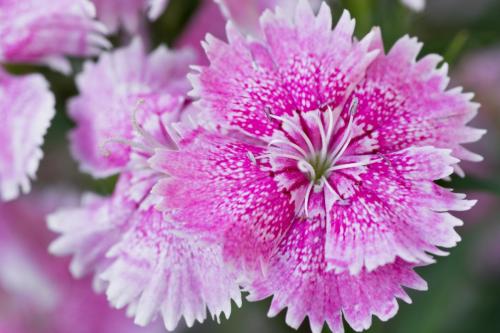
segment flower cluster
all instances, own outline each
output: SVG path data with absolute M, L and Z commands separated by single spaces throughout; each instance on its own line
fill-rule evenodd
M 48 227 L 61 235 L 49 246 L 54 255 L 73 255 L 69 269 L 75 277 L 93 276 L 94 290 L 105 293 L 112 306 L 125 309 L 138 325 L 145 326 L 160 316 L 168 330 L 174 330 L 183 317 L 188 326 L 206 320 L 207 310 L 212 317 L 230 316 L 232 301 L 240 307 L 244 290 L 250 302 L 273 297 L 269 313 L 272 317 L 287 307 L 286 323 L 297 329 L 307 316 L 313 333 L 320 333 L 325 323 L 335 332 L 343 332 L 343 318 L 357 331 L 370 328 L 373 314 L 384 321 L 396 315 L 399 300 L 411 302 L 404 288 L 426 290 L 427 284 L 414 272 L 414 268 L 431 264 L 461 239 L 454 228 L 463 223 L 449 212 L 469 210 L 476 202 L 435 183 L 454 174 L 465 174 L 458 162 L 482 160 L 462 145 L 479 140 L 485 131 L 467 126 L 479 108 L 461 88 L 448 89 L 447 65 L 439 66 L 443 58 L 432 54 L 416 60 L 423 44 L 405 35 L 386 53 L 378 27 L 359 40 L 353 37 L 355 22 L 346 10 L 333 29 L 331 8 L 317 1 L 248 1 L 242 9 L 235 1 L 218 0 L 227 21 L 225 41 L 208 34 L 202 45 L 209 63 L 203 66 L 192 49 L 170 50 L 162 46 L 149 53 L 140 37 L 132 40 L 129 45 L 100 55 L 96 61 L 87 60 L 76 78 L 79 94 L 67 103 L 68 114 L 76 125 L 69 135 L 72 154 L 81 169 L 96 178 L 118 175 L 113 193 L 107 197 L 86 193 L 77 207 L 63 208 L 48 216 Z M 15 78 L 0 72 L 0 106 L 10 109 L 2 119 L 9 125 L 3 141 L 9 144 L 0 150 L 0 197 L 13 198 L 20 187 L 26 191 L 39 162 L 42 137 L 54 112 L 54 100 L 43 81 L 36 77 Z M 22 15 L 37 28 L 13 35 L 0 22 L 0 58 L 54 64 L 54 56 L 95 54 L 108 45 L 88 1 L 70 6 L 61 0 L 53 1 L 53 7 L 64 6 L 57 19 L 68 19 L 68 27 L 62 26 L 65 43 L 28 43 L 52 18 L 52 4 L 39 11 L 19 1 L 0 2 L 8 15 Z M 122 24 L 129 32 L 138 30 L 140 14 L 148 10 L 152 19 L 165 8 L 167 1 L 130 1 L 94 0 L 98 15 L 113 32 Z

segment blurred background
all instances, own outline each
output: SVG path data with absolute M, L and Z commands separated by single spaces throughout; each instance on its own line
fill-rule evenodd
M 427 292 L 409 292 L 413 300 L 411 305 L 400 303 L 399 313 L 390 321 L 384 323 L 375 318 L 370 332 L 441 333 L 500 332 L 500 183 L 500 150 L 497 146 L 500 141 L 500 0 L 429 0 L 423 11 L 413 11 L 398 0 L 329 0 L 336 18 L 346 7 L 357 20 L 357 35 L 362 36 L 374 26 L 381 26 L 387 50 L 401 36 L 408 33 L 424 42 L 423 54 L 436 53 L 443 55 L 450 66 L 451 86 L 463 86 L 465 90 L 476 92 L 475 101 L 482 104 L 479 115 L 471 123 L 476 127 L 488 129 L 488 134 L 470 149 L 486 157 L 484 162 L 463 164 L 467 178 L 454 177 L 450 182 L 442 182 L 443 186 L 452 187 L 480 201 L 472 210 L 461 215 L 465 223 L 459 230 L 463 240 L 447 257 L 438 257 L 438 264 L 417 269 L 430 286 Z M 33 194 L 19 202 L 8 204 L 9 216 L 21 221 L 37 220 L 37 216 L 26 216 L 20 206 L 31 207 L 30 199 L 43 189 L 71 192 L 93 191 L 102 194 L 110 194 L 116 179 L 96 180 L 81 173 L 69 153 L 66 135 L 73 125 L 64 112 L 67 98 L 77 94 L 73 76 L 65 76 L 42 67 L 10 65 L 6 68 L 13 73 L 41 72 L 47 77 L 57 98 L 58 113 L 48 133 L 43 149 L 45 153 Z M 206 29 L 222 38 L 223 18 L 204 23 L 203 29 L 193 23 L 201 24 L 203 11 L 214 10 L 208 0 L 171 0 L 165 13 L 154 23 L 145 22 L 142 32 L 151 42 L 152 48 L 162 43 L 171 46 L 197 44 L 193 40 L 202 38 Z M 66 332 L 117 333 L 134 331 L 128 327 L 107 323 L 97 325 L 90 330 L 83 330 L 82 326 L 89 325 L 96 314 L 82 310 L 84 301 L 94 302 L 98 315 L 107 312 L 104 296 L 89 295 L 91 281 L 72 282 L 66 271 L 67 260 L 45 257 L 44 247 L 54 236 L 41 229 L 47 240 L 33 250 L 43 258 L 33 257 L 40 272 L 52 265 L 59 267 L 59 276 L 69 285 L 63 295 L 73 295 L 74 310 L 61 309 L 59 314 L 70 313 L 70 321 L 75 328 Z M 189 329 L 180 328 L 176 331 L 203 332 L 277 333 L 295 331 L 285 325 L 284 313 L 270 319 L 266 315 L 270 300 L 257 303 L 245 303 L 242 309 L 234 307 L 230 320 L 222 319 L 220 324 L 210 321 Z M 0 289 L 0 320 L 19 314 L 11 308 L 14 300 Z M 110 38 L 115 45 L 126 44 L 128 37 L 122 31 Z M 44 317 L 58 315 L 40 312 L 41 318 L 31 317 L 35 327 L 46 321 Z M 32 237 L 21 224 L 14 232 L 20 237 Z M 80 71 L 83 60 L 72 59 L 72 65 L 76 73 Z M 32 293 L 41 293 L 50 287 L 42 286 L 33 289 Z M 14 329 L 3 328 L 0 323 L 0 333 L 19 332 Z M 298 332 L 310 332 L 305 321 Z M 40 211 L 48 210 L 52 203 L 46 201 Z M 23 299 L 15 298 L 19 308 L 23 308 Z M 154 332 L 162 332 L 163 328 L 155 327 Z M 26 269 L 27 278 L 34 273 Z M 4 279 L 3 284 L 15 282 Z M 121 320 L 122 313 L 114 313 Z M 44 225 L 43 220 L 35 222 Z M 19 320 L 27 320 L 22 315 Z M 65 198 L 72 201 L 71 195 Z M 351 332 L 347 324 L 346 331 Z

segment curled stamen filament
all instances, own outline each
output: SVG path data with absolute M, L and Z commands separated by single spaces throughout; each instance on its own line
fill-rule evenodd
M 310 163 L 306 161 L 301 159 L 297 164 L 298 167 L 300 171 L 301 171 L 308 174 L 312 184 L 313 183 L 316 178 L 316 172 L 313 167 Z
M 151 153 L 153 152 L 151 148 L 137 142 L 130 140 L 118 138 L 109 138 L 104 141 L 100 146 L 100 147 L 102 151 L 105 156 L 109 156 L 111 154 L 109 150 L 108 150 L 106 146 L 111 143 L 115 143 L 120 144 L 146 152 Z

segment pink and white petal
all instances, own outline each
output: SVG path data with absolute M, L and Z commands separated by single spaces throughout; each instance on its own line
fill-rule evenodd
M 213 112 L 215 118 L 223 124 L 238 128 L 251 135 L 269 137 L 277 125 L 269 120 L 268 114 L 282 115 L 291 113 L 296 110 L 307 111 L 317 109 L 327 104 L 334 107 L 344 102 L 350 92 L 362 78 L 367 67 L 379 51 L 368 51 L 373 33 L 357 44 L 353 39 L 354 22 L 345 12 L 333 32 L 331 28 L 331 14 L 327 4 L 322 6 L 316 17 L 307 1 L 299 1 L 292 22 L 279 7 L 275 13 L 267 11 L 262 17 L 261 26 L 265 37 L 265 41 L 250 41 L 238 32 L 234 24 L 229 23 L 227 27 L 228 44 L 209 36 L 204 44 L 207 55 L 210 61 L 210 66 L 197 68 L 199 73 L 190 76 L 193 87 L 192 95 L 200 98 L 199 104 Z
M 330 219 L 326 237 L 325 256 L 330 268 L 338 272 L 346 270 L 355 275 L 364 269 L 371 271 L 380 266 L 394 262 L 398 257 L 408 262 L 417 263 L 433 263 L 432 254 L 441 255 L 445 254 L 439 247 L 453 247 L 460 239 L 454 228 L 462 224 L 461 220 L 457 219 L 446 211 L 453 210 L 468 210 L 474 205 L 474 201 L 464 200 L 465 196 L 437 186 L 433 181 L 450 175 L 453 171 L 453 166 L 458 160 L 450 156 L 450 151 L 428 147 L 415 147 L 382 156 L 380 160 L 365 167 L 364 173 L 353 175 L 347 171 L 334 173 L 328 181 L 335 186 L 343 200 L 335 202 L 330 211 Z
M 223 261 L 221 247 L 217 245 L 206 245 L 195 237 L 173 232 L 172 223 L 163 213 L 151 208 L 145 211 L 137 211 L 133 218 L 133 226 L 107 255 L 114 261 L 101 275 L 102 279 L 108 283 L 107 294 L 111 303 L 118 308 L 133 304 L 130 314 L 134 316 L 136 324 L 143 326 L 161 314 L 167 330 L 174 330 L 180 320 L 183 316 L 189 328 L 195 321 L 204 322 L 207 306 L 212 316 L 218 317 L 223 312 L 229 318 L 232 298 L 240 307 L 241 303 L 241 293 L 234 274 L 227 270 Z
M 51 214 L 47 219 L 49 228 L 60 235 L 56 240 L 51 243 L 49 250 L 52 254 L 60 256 L 74 255 L 69 268 L 74 277 L 80 277 L 102 271 L 112 262 L 105 256 L 110 248 L 119 241 L 123 233 L 130 224 L 130 218 L 136 206 L 135 204 L 127 201 L 119 195 L 112 197 L 101 197 L 91 194 L 85 194 L 79 207 L 61 209 Z M 116 192 L 125 191 L 129 186 L 129 177 L 123 175 L 116 186 Z
M 73 155 L 79 162 L 82 170 L 90 173 L 95 177 L 104 177 L 122 171 L 130 159 L 131 148 L 128 142 L 134 138 L 133 131 L 134 112 L 138 122 L 147 122 L 149 118 L 155 118 L 158 123 L 163 114 L 171 114 L 174 119 L 184 101 L 183 95 L 188 91 L 188 84 L 185 75 L 188 69 L 188 63 L 192 58 L 190 51 L 169 51 L 162 46 L 148 56 L 140 39 L 135 39 L 129 46 L 101 56 L 97 63 L 87 62 L 83 71 L 76 79 L 81 94 L 70 101 L 68 107 L 71 118 L 76 122 L 77 126 L 70 134 L 71 148 Z
M 452 149 L 455 157 L 466 160 L 479 161 L 481 157 L 470 152 L 460 145 L 478 140 L 486 131 L 465 126 L 475 116 L 479 105 L 471 101 L 473 94 L 462 93 L 461 87 L 447 90 L 448 80 L 446 64 L 437 69 L 437 65 L 443 59 L 437 55 L 431 54 L 417 61 L 416 59 L 422 45 L 416 39 L 405 36 L 396 43 L 387 55 L 381 54 L 367 70 L 366 79 L 359 85 L 354 94 L 359 100 L 356 122 L 363 130 L 359 138 L 354 140 L 362 141 L 367 137 L 375 139 L 381 153 L 392 152 L 413 146 L 422 146 L 431 145 L 439 148 Z M 379 29 L 375 30 L 377 41 L 381 40 Z M 373 48 L 378 49 L 382 47 L 380 43 L 375 41 Z M 363 151 L 362 144 L 359 152 Z
M 409 303 L 410 299 L 402 287 L 425 290 L 426 284 L 413 270 L 414 265 L 398 260 L 394 263 L 379 268 L 371 272 L 363 270 L 358 275 L 351 275 L 347 272 L 337 273 L 328 269 L 324 256 L 325 236 L 325 221 L 319 216 L 306 220 L 296 220 L 281 243 L 268 268 L 266 276 L 253 282 L 246 288 L 250 293 L 247 299 L 254 301 L 274 295 L 268 315 L 274 316 L 287 307 L 286 323 L 294 328 L 298 328 L 307 315 L 313 333 L 320 333 L 325 322 L 334 333 L 344 332 L 342 314 L 355 331 L 360 331 L 370 327 L 372 314 L 385 321 L 394 316 L 398 310 L 397 297 Z
M 171 215 L 177 223 L 183 224 L 186 228 L 200 232 L 203 238 L 218 242 L 223 242 L 224 255 L 229 262 L 250 270 L 257 270 L 261 265 L 261 261 L 269 256 L 287 228 L 293 215 L 293 206 L 287 194 L 280 191 L 268 171 L 262 170 L 263 166 L 253 160 L 250 156 L 258 156 L 263 152 L 262 148 L 230 138 L 199 129 L 184 138 L 179 151 L 158 150 L 151 160 L 151 166 L 158 171 L 164 173 L 167 177 L 156 185 L 153 191 L 163 199 L 158 208 L 165 210 L 174 210 Z
M 55 99 L 49 88 L 48 82 L 41 76 L 37 74 L 21 76 L 13 76 L 0 69 L 0 120 L 3 128 L 0 134 L 2 145 L 0 149 L 0 200 L 10 200 L 16 198 L 19 194 L 29 192 L 31 187 L 30 182 L 34 178 L 43 154 L 41 147 L 43 143 L 45 134 L 55 113 Z
M 105 29 L 103 25 L 93 19 L 95 15 L 95 8 L 89 0 L 55 0 L 48 2 L 33 0 L 22 1 L 10 0 L 4 0 L 0 5 L 0 61 L 13 62 L 41 63 L 55 65 L 56 69 L 70 70 L 69 64 L 63 57 L 67 55 L 76 56 L 83 56 L 96 55 L 104 48 L 108 48 L 112 45 L 104 38 Z
M 97 16 L 100 21 L 103 22 L 111 33 L 117 32 L 120 26 L 124 26 L 129 33 L 137 32 L 139 28 L 141 17 L 145 12 L 147 5 L 146 0 L 130 0 L 126 1 L 120 0 L 92 0 L 96 8 Z

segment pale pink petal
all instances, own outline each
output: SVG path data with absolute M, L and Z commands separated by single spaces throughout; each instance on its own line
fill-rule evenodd
M 0 121 L 2 125 L 2 131 L 0 131 L 0 140 L 2 144 L 0 151 L 0 200 L 8 200 L 16 198 L 21 192 L 25 193 L 29 192 L 31 187 L 30 182 L 34 179 L 40 161 L 43 155 L 41 148 L 45 134 L 55 113 L 55 100 L 45 79 L 37 74 L 21 76 L 13 76 L 0 69 Z
M 77 126 L 70 134 L 72 153 L 79 162 L 82 170 L 90 173 L 95 177 L 105 177 L 122 170 L 129 161 L 131 149 L 129 141 L 133 138 L 133 125 L 134 117 L 158 117 L 163 113 L 178 113 L 188 87 L 185 76 L 188 70 L 188 65 L 193 59 L 190 51 L 170 51 L 162 46 L 148 55 L 145 51 L 141 41 L 136 39 L 129 46 L 101 56 L 97 63 L 87 62 L 82 73 L 77 78 L 77 84 L 81 94 L 73 99 L 68 104 L 70 117 L 76 122 Z
M 413 266 L 400 260 L 370 272 L 364 270 L 354 276 L 347 272 L 338 274 L 327 269 L 327 263 L 324 258 L 325 234 L 325 221 L 321 218 L 317 217 L 307 220 L 296 219 L 281 243 L 276 254 L 271 261 L 265 277 L 256 280 L 246 288 L 250 291 L 249 300 L 254 301 L 274 295 L 268 315 L 275 316 L 287 306 L 286 323 L 297 329 L 308 315 L 312 333 L 320 333 L 325 321 L 333 333 L 344 332 L 342 316 L 354 330 L 359 331 L 370 328 L 373 314 L 385 321 L 394 316 L 398 310 L 397 297 L 409 303 L 410 299 L 402 287 L 425 290 L 427 284 L 412 270 Z
M 151 20 L 157 19 L 163 12 L 168 4 L 168 0 L 90 0 L 95 4 L 97 16 L 106 26 L 110 32 L 115 33 L 122 25 L 129 33 L 136 33 L 141 26 L 141 22 L 145 17 L 146 13 Z
M 95 272 L 99 272 L 108 267 L 111 261 L 105 255 L 112 246 L 121 239 L 122 233 L 131 225 L 129 220 L 136 207 L 134 203 L 118 195 L 109 198 L 101 197 L 91 194 L 85 194 L 79 207 L 61 209 L 48 216 L 48 226 L 52 231 L 62 234 L 51 244 L 49 249 L 51 253 L 60 256 L 73 254 L 70 269 L 71 273 L 76 277 L 81 277 Z M 130 175 L 122 175 L 116 187 L 117 192 L 125 191 L 130 185 Z
M 7 327 L 14 330 L 5 333 L 96 333 L 109 332 L 132 333 L 159 333 L 164 331 L 160 325 L 154 325 L 146 329 L 138 327 L 125 317 L 125 313 L 111 309 L 104 297 L 93 293 L 89 279 L 77 281 L 72 278 L 67 269 L 67 260 L 51 257 L 46 250 L 54 235 L 47 230 L 44 219 L 47 214 L 57 209 L 75 205 L 76 194 L 60 189 L 42 192 L 35 192 L 11 202 L 0 204 L 0 315 L 2 328 Z
M 206 309 L 208 308 L 212 316 L 219 317 L 223 311 L 228 318 L 231 310 L 231 299 L 241 306 L 241 293 L 236 282 L 236 275 L 226 270 L 222 257 L 222 249 L 220 245 L 208 245 L 201 242 L 195 235 L 184 235 L 174 227 L 166 216 L 152 208 L 137 211 L 132 219 L 134 224 L 107 255 L 114 261 L 100 276 L 108 285 L 106 292 L 111 303 L 116 307 L 129 306 L 128 314 L 134 316 L 136 324 L 146 325 L 160 314 L 167 330 L 174 330 L 183 316 L 188 326 L 192 326 L 195 321 L 203 322 L 206 317 Z
M 0 61 L 7 62 L 15 62 L 40 63 L 47 64 L 67 74 L 71 69 L 69 63 L 64 59 L 64 55 L 79 56 L 97 55 L 102 49 L 112 46 L 103 36 L 105 30 L 101 23 L 94 20 L 95 8 L 89 0 L 53 0 L 49 1 L 29 0 L 18 1 L 14 0 L 1 0 L 0 5 Z
M 423 262 L 430 263 L 434 261 L 429 254 L 445 254 L 437 247 L 453 247 L 460 239 L 454 228 L 463 222 L 446 212 L 450 210 L 466 210 L 471 208 L 475 202 L 464 200 L 465 195 L 455 194 L 434 184 L 433 181 L 450 175 L 457 160 L 448 154 L 451 152 L 428 147 L 409 149 L 381 156 L 380 160 L 367 166 L 364 172 L 359 175 L 352 175 L 349 170 L 333 174 L 329 179 L 343 200 L 336 202 L 330 210 L 330 220 L 326 235 L 325 256 L 330 268 L 338 271 L 349 270 L 351 274 L 357 274 L 365 267 L 369 272 L 380 266 L 394 262 L 398 256 L 408 262 L 419 263 Z
M 288 227 L 293 211 L 289 198 L 286 194 L 279 191 L 275 182 L 251 157 L 260 155 L 263 150 L 255 146 L 218 135 L 199 130 L 184 138 L 179 151 L 158 150 L 151 161 L 152 167 L 168 176 L 154 188 L 154 192 L 163 199 L 159 205 L 159 209 L 174 209 L 172 215 L 177 222 L 215 242 L 223 242 L 225 257 L 232 263 L 253 270 L 259 268 L 262 260 L 269 256 L 278 241 Z

